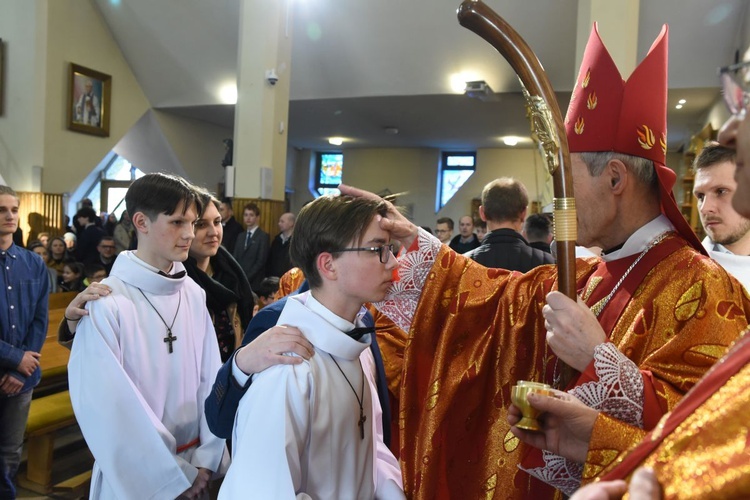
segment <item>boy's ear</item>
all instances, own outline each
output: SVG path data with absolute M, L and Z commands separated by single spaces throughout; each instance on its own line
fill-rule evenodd
M 142 212 L 136 212 L 131 219 L 132 223 L 136 230 L 144 234 L 148 232 L 149 222 L 150 224 L 150 219 Z
M 333 255 L 327 252 L 322 252 L 317 256 L 316 260 L 316 264 L 319 273 L 321 277 L 325 280 L 336 280 L 337 273 Z

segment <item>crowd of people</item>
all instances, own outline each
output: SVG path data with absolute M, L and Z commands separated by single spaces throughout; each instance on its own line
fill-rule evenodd
M 722 80 L 733 117 L 696 159 L 694 192 L 707 238 L 701 243 L 684 218 L 671 195 L 676 175 L 665 166 L 666 150 L 642 138 L 666 138 L 666 28 L 628 81 L 623 81 L 594 28 L 587 46 L 566 121 L 578 213 L 577 244 L 585 248 L 576 268 L 577 301 L 558 293 L 549 216 L 529 213 L 527 189 L 515 179 L 501 177 L 484 186 L 477 216 L 461 216 L 455 238 L 453 219 L 438 218 L 435 233 L 415 225 L 390 203 L 369 192 L 341 184 L 341 196 L 321 196 L 295 214 L 282 214 L 274 241 L 259 227 L 260 207 L 250 202 L 243 207 L 242 224 L 235 220 L 231 204 L 175 175 L 149 174 L 135 181 L 126 194 L 128 243 L 116 232 L 121 225 L 85 206 L 75 216 L 75 238 L 49 237 L 28 245 L 43 261 L 13 243 L 19 200 L 11 188 L 0 187 L 0 284 L 9 291 L 9 307 L 1 309 L 0 390 L 4 396 L 0 416 L 0 492 L 11 496 L 31 391 L 39 379 L 39 355 L 46 331 L 46 296 L 54 287 L 80 292 L 66 309 L 58 339 L 71 349 L 69 375 L 71 402 L 94 459 L 91 498 L 205 498 L 214 479 L 224 476 L 218 498 L 556 498 L 620 498 L 630 487 L 630 499 L 750 497 L 747 426 L 750 296 L 745 288 L 750 247 L 750 126 L 744 117 L 750 94 L 730 75 Z M 543 382 L 558 389 L 528 396 L 529 403 L 543 412 L 536 432 L 518 427 L 522 411 L 511 402 L 511 388 L 520 380 Z

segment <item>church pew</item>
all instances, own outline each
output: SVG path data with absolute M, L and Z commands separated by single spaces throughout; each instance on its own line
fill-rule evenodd
M 67 389 L 67 362 L 71 351 L 57 343 L 57 331 L 65 310 L 75 296 L 76 292 L 49 294 L 49 321 L 46 339 L 41 351 L 42 380 L 34 391 L 26 427 L 26 439 L 27 461 L 25 474 L 18 475 L 19 484 L 25 488 L 38 493 L 49 494 L 53 492 L 72 492 L 82 491 L 90 483 L 91 471 L 69 478 L 58 484 L 52 485 L 53 453 L 57 431 L 76 425 L 76 421 Z
M 47 337 L 41 351 L 40 365 L 42 370 L 42 378 L 34 393 L 34 397 L 41 397 L 58 391 L 67 389 L 67 364 L 70 351 L 57 343 L 57 333 L 60 323 L 63 319 L 65 310 L 69 304 L 77 294 L 76 292 L 63 292 L 49 295 Z
M 63 391 L 32 400 L 26 427 L 27 464 L 25 474 L 18 476 L 19 484 L 25 488 L 45 495 L 57 490 L 70 491 L 84 488 L 90 480 L 90 471 L 68 479 L 57 485 L 52 485 L 52 478 L 53 456 L 56 432 L 67 427 L 77 425 L 68 391 Z

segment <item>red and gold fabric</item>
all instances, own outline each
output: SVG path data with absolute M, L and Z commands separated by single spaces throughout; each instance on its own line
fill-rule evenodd
M 277 295 L 277 300 L 289 295 L 301 286 L 305 279 L 304 274 L 301 269 L 297 267 L 294 267 L 281 276 L 279 283 L 279 289 Z
M 621 423 L 612 422 L 600 417 L 595 427 L 584 474 L 585 478 L 599 477 L 605 480 L 629 478 L 637 467 L 646 466 L 654 469 L 666 499 L 701 498 L 707 499 L 750 498 L 750 424 L 747 417 L 750 411 L 750 335 L 746 334 L 683 399 L 635 448 L 626 453 L 622 452 L 622 446 L 642 435 L 636 430 L 624 428 Z
M 699 240 L 681 213 L 672 192 L 676 179 L 676 173 L 666 166 L 667 128 L 668 27 L 664 25 L 645 57 L 625 82 L 599 34 L 598 25 L 594 23 L 585 51 L 565 119 L 566 134 L 570 153 L 597 152 L 615 152 L 647 159 L 653 161 L 659 187 L 662 212 L 667 216 L 680 234 L 698 251 L 707 255 Z
M 400 402 L 401 458 L 407 495 L 412 498 L 535 498 L 554 497 L 554 490 L 517 467 L 527 450 L 511 433 L 506 419 L 511 387 L 520 379 L 552 382 L 556 358 L 547 348 L 542 310 L 546 294 L 556 288 L 556 268 L 545 265 L 526 274 L 485 268 L 435 243 L 425 234 L 419 233 L 419 251 L 406 254 L 397 291 L 406 296 L 406 304 L 388 300 L 381 309 L 400 318 L 396 322 L 410 330 L 405 349 Z M 621 293 L 631 295 L 612 324 L 609 340 L 637 365 L 645 387 L 652 393 L 655 404 L 647 403 L 643 414 L 659 415 L 672 408 L 677 401 L 726 350 L 729 345 L 747 325 L 746 316 L 750 309 L 750 300 L 744 296 L 741 286 L 715 263 L 694 251 L 678 235 L 670 236 L 652 249 L 653 267 L 633 289 L 622 285 L 610 303 L 616 304 Z M 577 283 L 589 305 L 613 288 L 620 275 L 610 269 L 614 264 L 595 259 L 577 260 Z M 409 305 L 415 291 L 424 288 L 416 306 Z M 671 253 L 665 251 L 674 241 L 680 242 Z M 410 309 L 415 312 L 409 327 Z M 422 284 L 412 278 L 424 276 Z

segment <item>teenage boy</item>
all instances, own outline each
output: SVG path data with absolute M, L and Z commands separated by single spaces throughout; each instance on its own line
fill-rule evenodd
M 386 214 L 384 202 L 343 197 L 322 197 L 307 205 L 300 213 L 290 250 L 293 260 L 300 265 L 310 285 L 311 292 L 289 297 L 277 323 L 297 327 L 314 346 L 315 354 L 307 361 L 294 365 L 277 365 L 254 375 L 252 384 L 240 403 L 233 433 L 233 462 L 220 491 L 220 499 L 242 498 L 250 490 L 256 498 L 404 498 L 399 464 L 383 442 L 374 361 L 369 346 L 373 330 L 362 333 L 363 303 L 381 301 L 392 283 L 392 271 L 397 265 L 388 233 L 379 228 L 379 219 Z
M 211 434 L 205 422 L 203 404 L 220 364 L 217 340 L 206 306 L 205 293 L 195 282 L 186 277 L 183 265 L 194 237 L 193 226 L 200 211 L 200 200 L 191 185 L 179 177 L 162 174 L 149 174 L 133 182 L 126 195 L 126 204 L 139 239 L 137 250 L 120 253 L 105 284 L 113 290 L 110 294 L 88 304 L 88 314 L 80 322 L 69 362 L 70 396 L 79 425 L 95 459 L 90 496 L 96 498 L 198 498 L 205 494 L 211 474 L 219 469 L 225 450 L 224 441 Z

